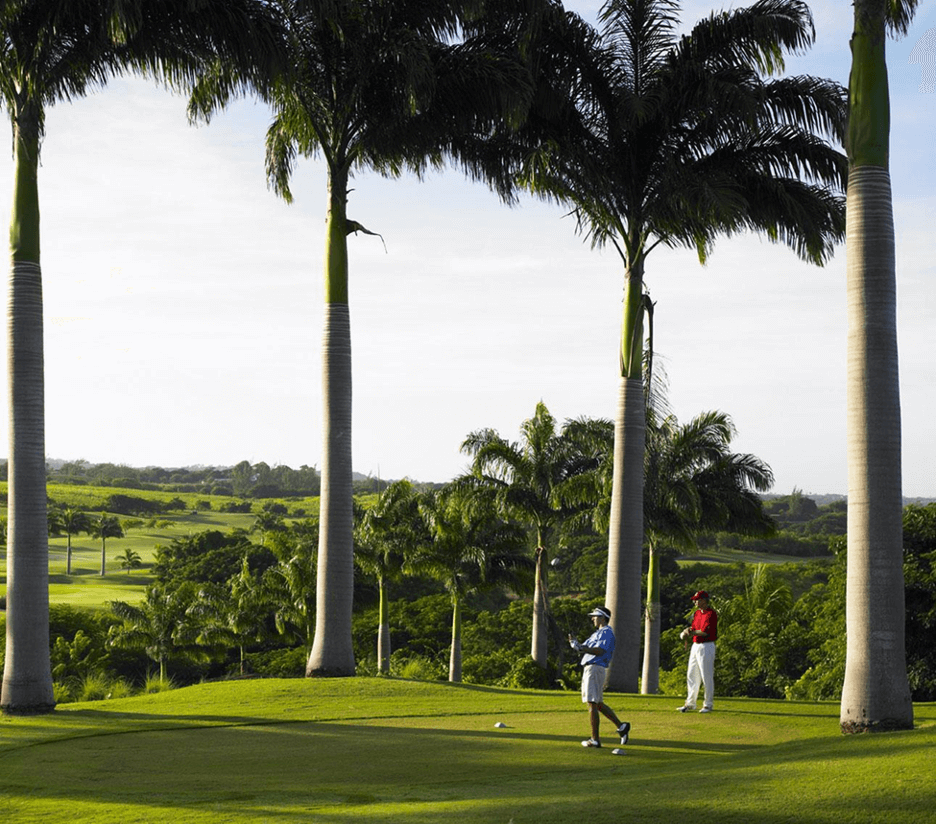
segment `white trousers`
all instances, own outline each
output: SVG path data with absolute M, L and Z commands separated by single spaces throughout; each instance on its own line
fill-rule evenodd
M 685 705 L 695 709 L 700 687 L 704 685 L 704 696 L 703 707 L 711 709 L 713 705 L 714 691 L 715 642 L 692 643 L 687 672 L 687 697 Z

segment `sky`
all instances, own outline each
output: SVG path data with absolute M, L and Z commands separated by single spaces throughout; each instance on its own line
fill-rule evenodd
M 188 125 L 183 99 L 140 79 L 119 79 L 89 97 L 48 109 L 40 179 L 45 327 L 46 451 L 50 458 L 144 466 L 232 465 L 238 462 L 322 466 L 320 342 L 323 312 L 322 266 L 326 193 L 322 161 L 300 160 L 293 181 L 294 203 L 288 206 L 265 186 L 262 145 L 271 114 L 263 104 L 243 100 L 205 126 Z M 366 173 L 353 179 L 348 215 L 384 237 L 350 236 L 350 300 L 354 386 L 353 463 L 355 471 L 373 476 L 444 482 L 468 468 L 459 446 L 471 431 L 490 427 L 512 440 L 540 400 L 560 422 L 581 416 L 614 417 L 623 268 L 613 249 L 592 250 L 562 208 L 526 198 L 510 209 L 483 186 L 448 171 L 391 181 Z M 713 408 L 729 413 L 738 431 L 732 449 L 754 454 L 772 466 L 776 493 L 846 493 L 845 416 L 846 307 L 844 247 L 824 269 L 804 264 L 787 248 L 748 236 L 720 240 L 705 268 L 691 251 L 655 250 L 647 262 L 646 283 L 655 304 L 655 351 L 668 376 L 670 406 L 682 422 Z M 910 63 L 912 49 L 936 24 L 936 3 L 923 2 L 908 37 L 887 43 L 892 110 L 891 167 L 896 225 L 904 496 L 936 497 L 936 441 L 931 432 L 936 396 L 933 320 L 936 241 L 931 219 L 936 210 L 936 93 L 920 89 L 925 65 Z M 818 39 L 808 54 L 788 59 L 788 73 L 819 75 L 847 83 L 852 5 L 836 0 L 812 3 Z M 694 0 L 683 4 L 683 22 L 693 22 L 724 5 Z M 0 156 L 0 202 L 11 202 L 12 155 Z M 594 23 L 599 2 L 569 0 L 565 6 Z

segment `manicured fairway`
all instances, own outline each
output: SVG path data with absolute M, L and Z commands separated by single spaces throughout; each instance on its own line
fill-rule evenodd
M 918 705 L 915 731 L 853 737 L 838 734 L 838 705 L 739 700 L 720 700 L 713 715 L 680 715 L 672 698 L 609 695 L 608 702 L 633 724 L 632 742 L 622 758 L 610 753 L 617 740 L 608 737 L 602 750 L 585 750 L 578 743 L 587 733 L 586 715 L 577 695 L 375 679 L 230 681 L 119 701 L 64 705 L 50 716 L 0 720 L 0 815 L 10 822 L 380 822 L 575 822 L 589 809 L 599 820 L 664 824 L 702 820 L 743 824 L 803 823 L 919 824 L 936 809 L 932 761 L 936 735 L 936 705 Z

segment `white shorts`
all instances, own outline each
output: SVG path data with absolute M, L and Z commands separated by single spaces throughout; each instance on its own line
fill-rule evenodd
M 583 703 L 594 703 L 599 704 L 603 702 L 603 689 L 607 673 L 607 668 L 599 665 L 591 664 L 587 664 L 584 668 L 581 689 Z

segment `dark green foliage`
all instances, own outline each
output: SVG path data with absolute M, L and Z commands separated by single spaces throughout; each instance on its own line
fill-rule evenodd
M 913 699 L 917 701 L 936 701 L 936 583 L 936 504 L 931 503 L 925 506 L 911 505 L 904 510 L 904 565 L 906 609 L 906 641 L 908 672 Z
M 175 539 L 167 546 L 157 547 L 153 573 L 161 584 L 176 586 L 186 581 L 199 582 L 225 583 L 240 571 L 243 559 L 246 555 L 251 571 L 261 572 L 276 563 L 276 557 L 270 550 L 255 545 L 241 535 L 227 535 L 218 531 L 206 531 L 187 538 Z
M 250 673 L 266 677 L 283 678 L 304 677 L 307 653 L 304 647 L 293 648 L 277 649 L 248 653 L 245 657 L 246 671 Z
M 160 501 L 121 494 L 115 494 L 110 496 L 101 508 L 104 511 L 125 515 L 135 515 L 140 516 L 164 513 L 171 508 L 177 508 Z

